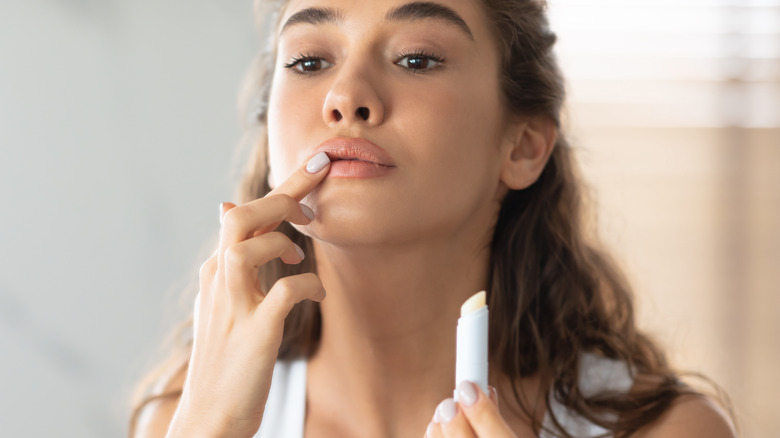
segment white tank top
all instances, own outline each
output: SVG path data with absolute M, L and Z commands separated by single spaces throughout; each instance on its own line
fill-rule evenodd
M 276 363 L 272 378 L 272 382 L 261 426 L 254 438 L 303 438 L 306 402 L 306 378 L 307 362 L 303 359 L 291 361 L 280 361 Z M 585 397 L 603 391 L 629 392 L 633 384 L 633 374 L 626 364 L 621 361 L 604 358 L 591 353 L 586 353 L 582 356 L 580 372 L 580 390 Z M 607 433 L 606 430 L 571 411 L 550 397 L 551 408 L 560 424 L 571 436 L 584 438 L 597 436 Z M 547 413 L 542 421 L 545 429 L 558 430 Z M 554 436 L 543 431 L 539 438 L 550 438 Z M 604 419 L 614 419 L 609 416 Z

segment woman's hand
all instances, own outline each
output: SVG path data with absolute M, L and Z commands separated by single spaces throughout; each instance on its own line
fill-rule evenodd
M 490 398 L 487 396 L 472 383 L 464 381 L 457 385 L 458 400 L 457 404 L 452 398 L 446 399 L 440 403 L 436 409 L 433 420 L 428 426 L 425 437 L 430 438 L 517 438 L 499 412 L 495 389 L 491 388 Z
M 200 290 L 195 302 L 193 347 L 182 395 L 167 436 L 253 436 L 259 428 L 270 387 L 272 374 L 281 342 L 284 319 L 296 303 L 306 299 L 321 301 L 326 295 L 319 278 L 313 273 L 290 276 L 278 280 L 269 291 L 261 291 L 257 276 L 258 268 L 277 257 L 286 263 L 297 264 L 303 260 L 304 254 L 287 236 L 273 230 L 284 220 L 305 226 L 315 217 L 313 211 L 299 202 L 323 180 L 329 168 L 328 157 L 321 153 L 311 160 L 307 169 L 302 167 L 283 183 L 265 197 L 239 206 L 223 204 L 219 248 L 202 266 L 199 274 Z

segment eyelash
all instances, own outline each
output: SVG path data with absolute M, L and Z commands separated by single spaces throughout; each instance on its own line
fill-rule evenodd
M 396 58 L 394 63 L 398 65 L 400 61 L 406 58 L 420 58 L 437 63 L 435 66 L 425 69 L 413 69 L 401 66 L 409 73 L 412 74 L 417 74 L 426 73 L 438 69 L 445 61 L 445 59 L 439 55 L 433 52 L 428 52 L 424 50 L 416 50 L 408 52 L 404 52 Z
M 302 62 L 322 60 L 324 58 L 314 55 L 302 53 L 290 59 L 288 63 L 284 65 L 284 68 L 292 71 L 293 73 L 301 75 L 310 75 L 318 72 L 302 72 L 294 68 Z
M 428 52 L 424 50 L 415 50 L 407 52 L 403 52 L 395 58 L 394 64 L 398 65 L 410 74 L 419 74 L 428 72 L 440 68 L 445 61 L 443 57 L 433 52 Z M 320 71 L 308 72 L 303 72 L 296 69 L 295 67 L 304 62 L 313 61 L 322 61 L 327 62 L 321 57 L 306 53 L 302 53 L 291 58 L 289 62 L 284 65 L 284 68 L 290 70 L 294 73 L 300 75 L 310 75 L 318 73 Z M 428 61 L 432 61 L 437 64 L 433 67 L 422 69 L 416 69 L 400 66 L 399 63 L 406 58 L 422 58 Z

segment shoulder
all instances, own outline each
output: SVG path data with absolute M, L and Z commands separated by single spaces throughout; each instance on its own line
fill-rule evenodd
M 680 396 L 672 405 L 659 419 L 632 435 L 633 438 L 673 438 L 677 437 L 726 438 L 735 438 L 736 434 L 728 417 L 720 406 L 704 395 L 691 394 Z

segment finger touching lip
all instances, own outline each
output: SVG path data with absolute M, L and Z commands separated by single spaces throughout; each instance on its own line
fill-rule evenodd
M 322 156 L 317 153 L 312 156 L 289 177 L 267 195 L 276 194 L 286 194 L 299 202 L 321 182 L 329 172 L 332 163 L 328 160 L 322 160 Z M 309 171 L 312 168 L 311 164 L 315 165 L 313 170 L 317 170 L 313 173 Z

